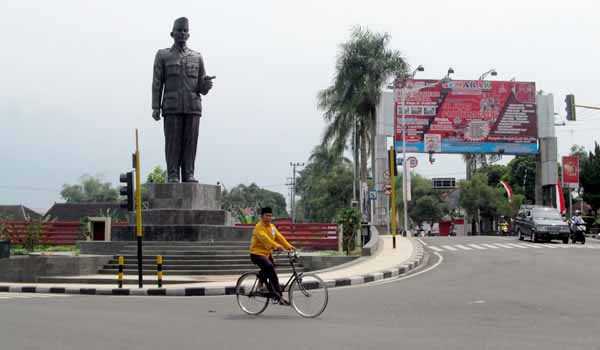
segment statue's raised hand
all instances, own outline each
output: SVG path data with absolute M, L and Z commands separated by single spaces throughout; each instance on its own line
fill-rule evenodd
M 158 110 L 153 110 L 152 117 L 154 119 L 157 121 L 161 120 L 160 119 L 160 110 L 156 109 Z

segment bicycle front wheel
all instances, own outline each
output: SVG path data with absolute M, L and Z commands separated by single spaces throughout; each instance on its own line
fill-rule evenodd
M 288 292 L 290 303 L 297 313 L 303 317 L 312 318 L 319 316 L 326 308 L 328 301 L 328 291 L 327 287 L 322 279 L 316 275 L 312 274 L 303 274 L 299 276 L 292 282 Z
M 259 278 L 258 273 L 253 272 L 249 272 L 242 275 L 238 280 L 236 286 L 236 297 L 239 307 L 246 313 L 250 315 L 259 315 L 267 308 L 269 301 L 268 293 L 266 285 Z

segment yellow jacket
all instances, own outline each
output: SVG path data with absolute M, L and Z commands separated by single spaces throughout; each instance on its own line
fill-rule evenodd
M 256 225 L 253 231 L 250 248 L 250 253 L 256 255 L 269 256 L 275 248 L 279 248 L 288 250 L 294 248 L 277 229 L 273 224 L 266 225 L 260 220 Z

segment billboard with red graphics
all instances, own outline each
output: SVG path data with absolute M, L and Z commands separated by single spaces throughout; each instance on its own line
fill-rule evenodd
M 563 186 L 568 187 L 578 187 L 579 183 L 579 158 L 576 156 L 562 156 L 562 176 Z
M 406 151 L 420 153 L 432 152 L 437 153 L 489 153 L 512 154 L 533 154 L 538 153 L 537 132 L 536 90 L 534 82 L 462 80 L 452 80 L 445 82 L 433 80 L 409 80 L 395 88 L 395 148 L 402 152 L 403 144 L 403 130 L 406 129 Z

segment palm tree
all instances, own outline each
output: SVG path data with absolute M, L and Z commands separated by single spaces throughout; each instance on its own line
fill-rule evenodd
M 383 86 L 393 77 L 404 76 L 408 67 L 399 51 L 389 49 L 390 34 L 384 33 L 374 33 L 367 29 L 357 26 L 352 31 L 350 40 L 341 45 L 336 65 L 336 73 L 331 86 L 319 92 L 318 97 L 318 107 L 324 111 L 324 118 L 327 124 L 322 140 L 322 145 L 331 145 L 332 151 L 341 156 L 350 140 L 352 146 L 355 169 L 356 173 L 360 174 L 360 180 L 366 183 L 367 175 L 367 158 L 371 155 L 371 168 L 374 169 L 374 160 L 376 108 L 379 102 Z M 358 166 L 360 155 L 360 169 Z

